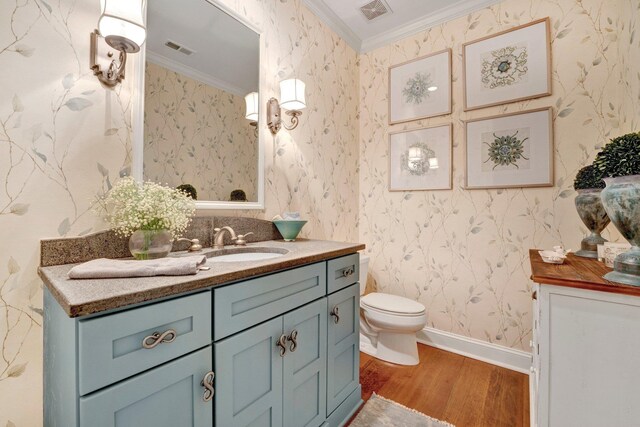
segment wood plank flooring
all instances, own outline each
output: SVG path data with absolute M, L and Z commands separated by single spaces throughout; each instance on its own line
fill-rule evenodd
M 364 400 L 368 400 L 373 392 L 430 416 L 453 424 L 457 427 L 477 426 L 498 427 L 529 427 L 529 376 L 432 347 L 419 344 L 420 364 L 412 367 L 401 366 L 387 363 L 361 353 L 360 372 Z

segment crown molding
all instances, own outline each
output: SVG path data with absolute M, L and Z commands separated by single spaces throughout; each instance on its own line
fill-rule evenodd
M 302 0 L 308 9 L 321 20 L 357 52 L 360 52 L 362 41 L 342 20 L 323 0 Z
M 175 72 L 196 80 L 207 85 L 215 87 L 224 91 L 238 96 L 243 97 L 249 92 L 243 88 L 235 86 L 183 64 L 174 60 L 148 50 L 146 52 L 146 59 L 147 61 L 163 67 Z
M 397 41 L 433 27 L 501 2 L 503 0 L 460 0 L 445 8 L 397 28 L 363 40 L 359 38 L 323 0 L 304 0 L 306 6 L 359 53 L 365 53 L 380 47 L 388 45 Z

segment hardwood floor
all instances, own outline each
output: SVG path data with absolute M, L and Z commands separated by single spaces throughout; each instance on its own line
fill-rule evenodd
M 420 364 L 412 367 L 401 366 L 387 363 L 361 353 L 360 372 L 364 400 L 368 400 L 373 392 L 430 416 L 453 424 L 457 427 L 477 426 L 506 427 L 529 427 L 529 376 L 432 347 L 419 344 Z

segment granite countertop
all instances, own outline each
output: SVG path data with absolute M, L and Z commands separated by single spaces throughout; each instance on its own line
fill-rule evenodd
M 70 317 L 78 317 L 120 308 L 131 305 L 227 283 L 338 257 L 354 253 L 365 248 L 363 244 L 317 240 L 298 239 L 294 242 L 276 241 L 272 240 L 247 244 L 246 248 L 285 249 L 289 251 L 281 257 L 259 261 L 206 263 L 210 270 L 199 272 L 195 275 L 183 276 L 162 276 L 120 279 L 93 279 L 73 280 L 68 278 L 68 273 L 72 267 L 79 264 L 69 264 L 41 267 L 37 271 L 56 300 Z M 203 252 L 210 250 L 205 248 Z

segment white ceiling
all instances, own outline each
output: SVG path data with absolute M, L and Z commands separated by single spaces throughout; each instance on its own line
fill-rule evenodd
M 147 60 L 215 86 L 232 93 L 243 96 L 258 89 L 259 73 L 259 35 L 231 16 L 204 0 L 152 0 L 147 2 L 147 37 L 146 44 Z M 167 39 L 196 52 L 188 56 L 165 46 Z
M 304 0 L 305 4 L 321 19 L 358 52 L 366 52 L 396 41 L 431 27 L 467 14 L 496 3 L 502 0 L 385 0 L 392 11 L 369 22 L 361 13 L 360 7 L 371 2 L 371 0 Z

